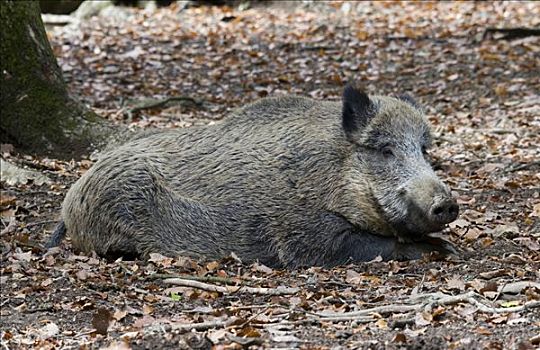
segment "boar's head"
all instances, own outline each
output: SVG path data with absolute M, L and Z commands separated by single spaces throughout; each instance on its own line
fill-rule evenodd
M 395 97 L 369 96 L 350 84 L 344 91 L 343 100 L 342 125 L 352 150 L 349 160 L 349 171 L 347 177 L 349 182 L 347 203 L 356 202 L 352 207 L 371 208 L 360 214 L 365 216 L 359 220 L 368 228 L 375 228 L 375 232 L 384 235 L 393 235 L 404 241 L 412 241 L 419 240 L 428 233 L 439 231 L 447 224 L 456 219 L 459 209 L 447 186 L 440 180 L 431 167 L 427 152 L 431 143 L 429 124 L 422 111 L 414 100 L 408 96 Z

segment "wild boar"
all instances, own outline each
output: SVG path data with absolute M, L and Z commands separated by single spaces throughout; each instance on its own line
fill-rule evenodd
M 429 237 L 429 233 L 440 231 L 458 216 L 458 207 L 449 190 L 436 175 L 429 164 L 426 153 L 431 141 L 428 121 L 416 103 L 409 97 L 369 96 L 353 85 L 345 87 L 342 101 L 321 101 L 295 96 L 265 98 L 241 108 L 220 124 L 161 132 L 139 137 L 105 153 L 70 189 L 63 204 L 62 220 L 51 240 L 51 245 L 57 245 L 66 233 L 70 235 L 75 249 L 87 252 L 92 250 L 103 256 L 147 256 L 150 252 L 214 259 L 235 253 L 246 262 L 257 260 L 272 267 L 328 266 L 372 260 L 380 255 L 384 259 L 415 259 L 434 250 L 444 254 L 455 252 L 449 242 Z

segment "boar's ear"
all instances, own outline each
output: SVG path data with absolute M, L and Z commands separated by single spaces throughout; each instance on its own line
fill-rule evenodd
M 397 96 L 398 99 L 403 101 L 409 104 L 415 108 L 417 109 L 421 109 L 421 107 L 414 98 L 407 94 L 403 94 Z
M 349 84 L 345 88 L 343 96 L 342 124 L 346 133 L 349 135 L 353 133 L 368 124 L 369 120 L 375 116 L 375 107 L 373 102 L 369 98 L 367 94 L 353 85 Z

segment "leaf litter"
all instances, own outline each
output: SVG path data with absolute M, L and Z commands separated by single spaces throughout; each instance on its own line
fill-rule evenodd
M 540 253 L 540 115 L 539 40 L 536 36 L 507 41 L 484 34 L 488 27 L 539 27 L 540 6 L 534 2 L 450 3 L 333 2 L 258 6 L 245 10 L 225 6 L 184 8 L 178 4 L 152 11 L 127 9 L 129 15 L 112 21 L 100 15 L 71 26 L 49 29 L 50 40 L 71 92 L 107 119 L 137 127 L 173 128 L 216 123 L 233 109 L 263 96 L 296 93 L 322 99 L 339 99 L 344 82 L 354 79 L 362 81 L 370 93 L 389 94 L 410 93 L 424 105 L 435 135 L 434 164 L 439 176 L 449 183 L 462 207 L 462 216 L 443 233 L 462 250 L 460 256 L 443 259 L 429 257 L 417 262 L 372 262 L 329 269 L 315 267 L 293 271 L 274 270 L 260 264 L 245 265 L 234 256 L 217 261 L 196 261 L 185 257 L 169 258 L 154 253 L 148 261 L 108 261 L 72 251 L 69 241 L 47 252 L 43 246 L 59 217 L 61 202 L 69 186 L 91 166 L 92 160 L 66 161 L 17 155 L 12 145 L 1 145 L 3 158 L 21 167 L 36 170 L 50 179 L 52 183 L 24 181 L 15 184 L 1 183 L 0 211 L 2 220 L 0 341 L 7 348 L 50 348 L 92 347 L 108 349 L 170 348 L 202 348 L 227 349 L 284 347 L 310 349 L 350 348 L 359 349 L 447 348 L 451 349 L 534 348 L 540 345 Z

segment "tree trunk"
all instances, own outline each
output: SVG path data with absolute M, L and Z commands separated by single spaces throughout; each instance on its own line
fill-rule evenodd
M 13 144 L 19 151 L 42 155 L 51 155 L 61 158 L 79 157 L 102 145 L 114 129 L 108 122 L 86 108 L 68 95 L 61 71 L 52 52 L 40 15 L 40 10 L 38 1 L 12 1 L 0 0 L 0 7 L 0 76 L 0 106 L 1 110 L 0 127 L 0 142 Z

